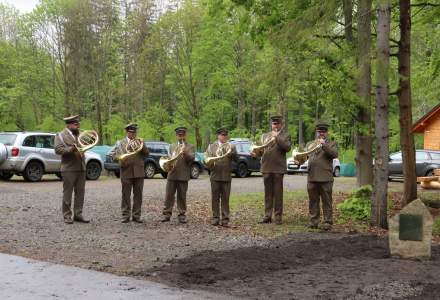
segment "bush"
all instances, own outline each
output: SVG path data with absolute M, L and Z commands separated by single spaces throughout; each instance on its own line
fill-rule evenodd
M 353 191 L 352 195 L 348 198 L 342 203 L 338 204 L 337 207 L 340 211 L 343 218 L 361 221 L 364 221 L 369 219 L 371 215 L 371 203 L 372 187 L 369 185 L 367 185 Z

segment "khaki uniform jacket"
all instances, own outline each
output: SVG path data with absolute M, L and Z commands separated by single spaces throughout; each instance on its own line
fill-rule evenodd
M 291 138 L 289 134 L 285 132 L 280 132 L 278 136 L 276 137 L 276 141 L 274 145 L 268 149 L 265 150 L 262 156 L 261 163 L 261 173 L 270 173 L 285 174 L 287 171 L 286 153 L 291 150 Z M 263 134 L 261 140 L 263 144 L 268 141 L 271 137 L 271 132 Z
M 132 156 L 125 159 L 123 164 L 120 164 L 120 179 L 140 178 L 144 178 L 145 175 L 144 170 L 144 157 L 149 154 L 148 148 L 144 145 L 143 149 L 136 154 Z M 118 156 L 125 153 L 126 146 L 128 142 L 126 137 L 116 142 L 116 144 L 113 148 L 108 154 L 115 160 L 117 160 Z
M 210 177 L 211 181 L 227 181 L 225 182 L 231 181 L 232 164 L 232 160 L 237 161 L 238 157 L 235 145 L 231 144 L 231 152 L 228 157 L 220 161 L 215 163 L 214 167 L 210 171 Z M 218 141 L 214 143 L 209 145 L 205 153 L 205 158 L 217 156 L 216 153 L 220 145 Z
M 313 153 L 309 156 L 308 165 L 308 182 L 334 182 L 333 173 L 333 159 L 338 157 L 338 152 L 336 142 L 327 142 L 319 149 Z
M 61 156 L 61 172 L 85 171 L 86 169 L 84 157 L 76 150 L 74 145 L 77 145 L 77 141 L 72 135 L 69 130 L 70 129 L 65 128 L 62 132 L 57 133 L 54 143 L 55 147 L 55 153 Z
M 169 180 L 182 181 L 190 181 L 191 167 L 195 157 L 194 147 L 190 144 L 184 141 L 186 151 L 186 155 L 178 159 L 174 168 L 174 169 L 169 172 L 167 177 Z M 178 142 L 171 144 L 170 150 L 171 156 L 175 152 L 178 147 Z

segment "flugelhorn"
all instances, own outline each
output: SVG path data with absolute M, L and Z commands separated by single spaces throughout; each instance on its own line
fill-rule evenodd
M 99 136 L 97 132 L 93 130 L 86 130 L 79 133 L 77 144 L 74 144 L 78 152 L 83 153 L 97 145 L 99 141 Z
M 177 148 L 174 152 L 172 156 L 172 157 L 165 156 L 160 158 L 159 160 L 159 164 L 162 170 L 168 173 L 169 172 L 173 170 L 177 162 L 181 157 L 183 154 L 185 146 L 184 143 L 179 143 Z
M 322 145 L 319 140 L 320 139 L 317 139 L 313 141 L 309 143 L 308 143 L 305 150 L 301 152 L 296 148 L 292 150 L 292 159 L 296 161 L 301 165 L 306 161 L 308 156 L 320 149 Z
M 207 165 L 208 169 L 212 169 L 215 165 L 218 162 L 223 160 L 229 156 L 232 151 L 232 147 L 230 143 L 225 143 L 218 147 L 218 148 L 215 154 L 217 156 L 210 157 L 206 157 L 204 160 L 205 164 Z
M 131 139 L 126 145 L 124 151 L 124 153 L 117 157 L 117 160 L 121 163 L 122 163 L 128 158 L 136 154 L 142 150 L 144 146 L 144 142 L 143 139 L 137 138 L 133 138 L 135 139 Z

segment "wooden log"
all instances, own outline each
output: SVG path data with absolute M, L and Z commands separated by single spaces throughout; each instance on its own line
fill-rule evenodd
M 417 177 L 417 182 L 425 182 L 440 181 L 440 176 L 430 176 L 426 177 Z
M 425 189 L 439 189 L 440 191 L 440 181 L 427 181 L 429 182 L 423 181 L 425 182 L 421 182 L 421 187 Z

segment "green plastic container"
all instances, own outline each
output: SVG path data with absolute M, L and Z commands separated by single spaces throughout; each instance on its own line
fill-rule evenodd
M 354 164 L 352 163 L 341 163 L 340 168 L 340 176 L 347 177 L 354 177 L 356 174 L 356 168 Z

